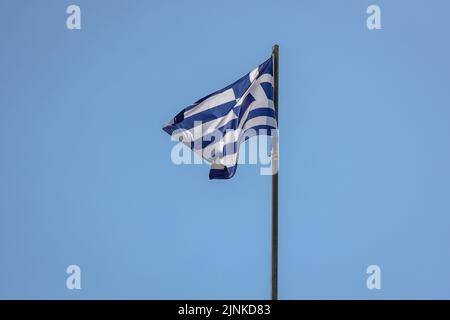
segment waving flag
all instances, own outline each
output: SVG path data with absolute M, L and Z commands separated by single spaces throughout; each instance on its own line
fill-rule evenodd
M 227 179 L 233 177 L 237 168 L 239 148 L 240 143 L 255 135 L 271 135 L 273 129 L 277 129 L 277 124 L 274 106 L 274 97 L 273 56 L 249 73 L 230 85 L 199 100 L 192 105 L 185 108 L 174 117 L 172 121 L 162 129 L 176 139 L 182 142 L 212 165 L 209 175 L 210 179 Z

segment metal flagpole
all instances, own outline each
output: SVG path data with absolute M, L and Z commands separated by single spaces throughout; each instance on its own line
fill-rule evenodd
M 278 300 L 278 135 L 275 135 L 272 144 L 272 151 L 271 155 L 272 159 L 272 228 L 272 300 Z M 279 46 L 275 44 L 272 49 L 273 66 L 274 84 L 274 95 L 273 99 L 275 111 L 275 117 L 278 124 L 278 60 Z

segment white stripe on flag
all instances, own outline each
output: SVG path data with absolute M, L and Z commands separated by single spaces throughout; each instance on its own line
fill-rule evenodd
M 184 113 L 184 118 L 187 118 L 191 116 L 212 108 L 216 107 L 223 104 L 236 100 L 235 94 L 233 89 L 229 89 L 225 91 L 212 96 L 200 103 L 195 107 L 189 110 Z

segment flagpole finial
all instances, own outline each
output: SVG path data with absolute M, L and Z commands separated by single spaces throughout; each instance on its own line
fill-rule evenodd
M 273 45 L 272 49 L 272 53 L 274 53 L 278 51 L 279 47 L 279 46 L 280 45 L 276 44 L 274 45 Z

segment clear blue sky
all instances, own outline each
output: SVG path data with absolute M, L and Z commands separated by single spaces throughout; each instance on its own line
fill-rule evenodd
M 270 177 L 260 176 L 258 166 L 240 166 L 234 179 L 227 181 L 208 181 L 209 166 L 174 166 L 169 157 L 174 143 L 160 128 L 176 113 L 199 98 L 234 81 L 268 58 L 273 44 L 280 43 L 280 273 L 279 296 L 283 299 L 322 298 L 450 298 L 450 160 L 449 19 L 449 1 L 255 1 L 141 1 L 25 1 L 1 0 L 0 11 L 0 298 L 169 298 L 239 298 L 270 299 Z M 366 7 L 374 2 L 382 8 L 382 30 L 369 31 L 366 27 Z M 66 266 L 77 263 L 82 269 L 82 290 L 66 290 Z M 82 30 L 69 31 L 66 27 L 66 7 L 78 3 L 82 12 Z M 366 268 L 375 263 L 382 269 L 382 290 L 366 289 Z

